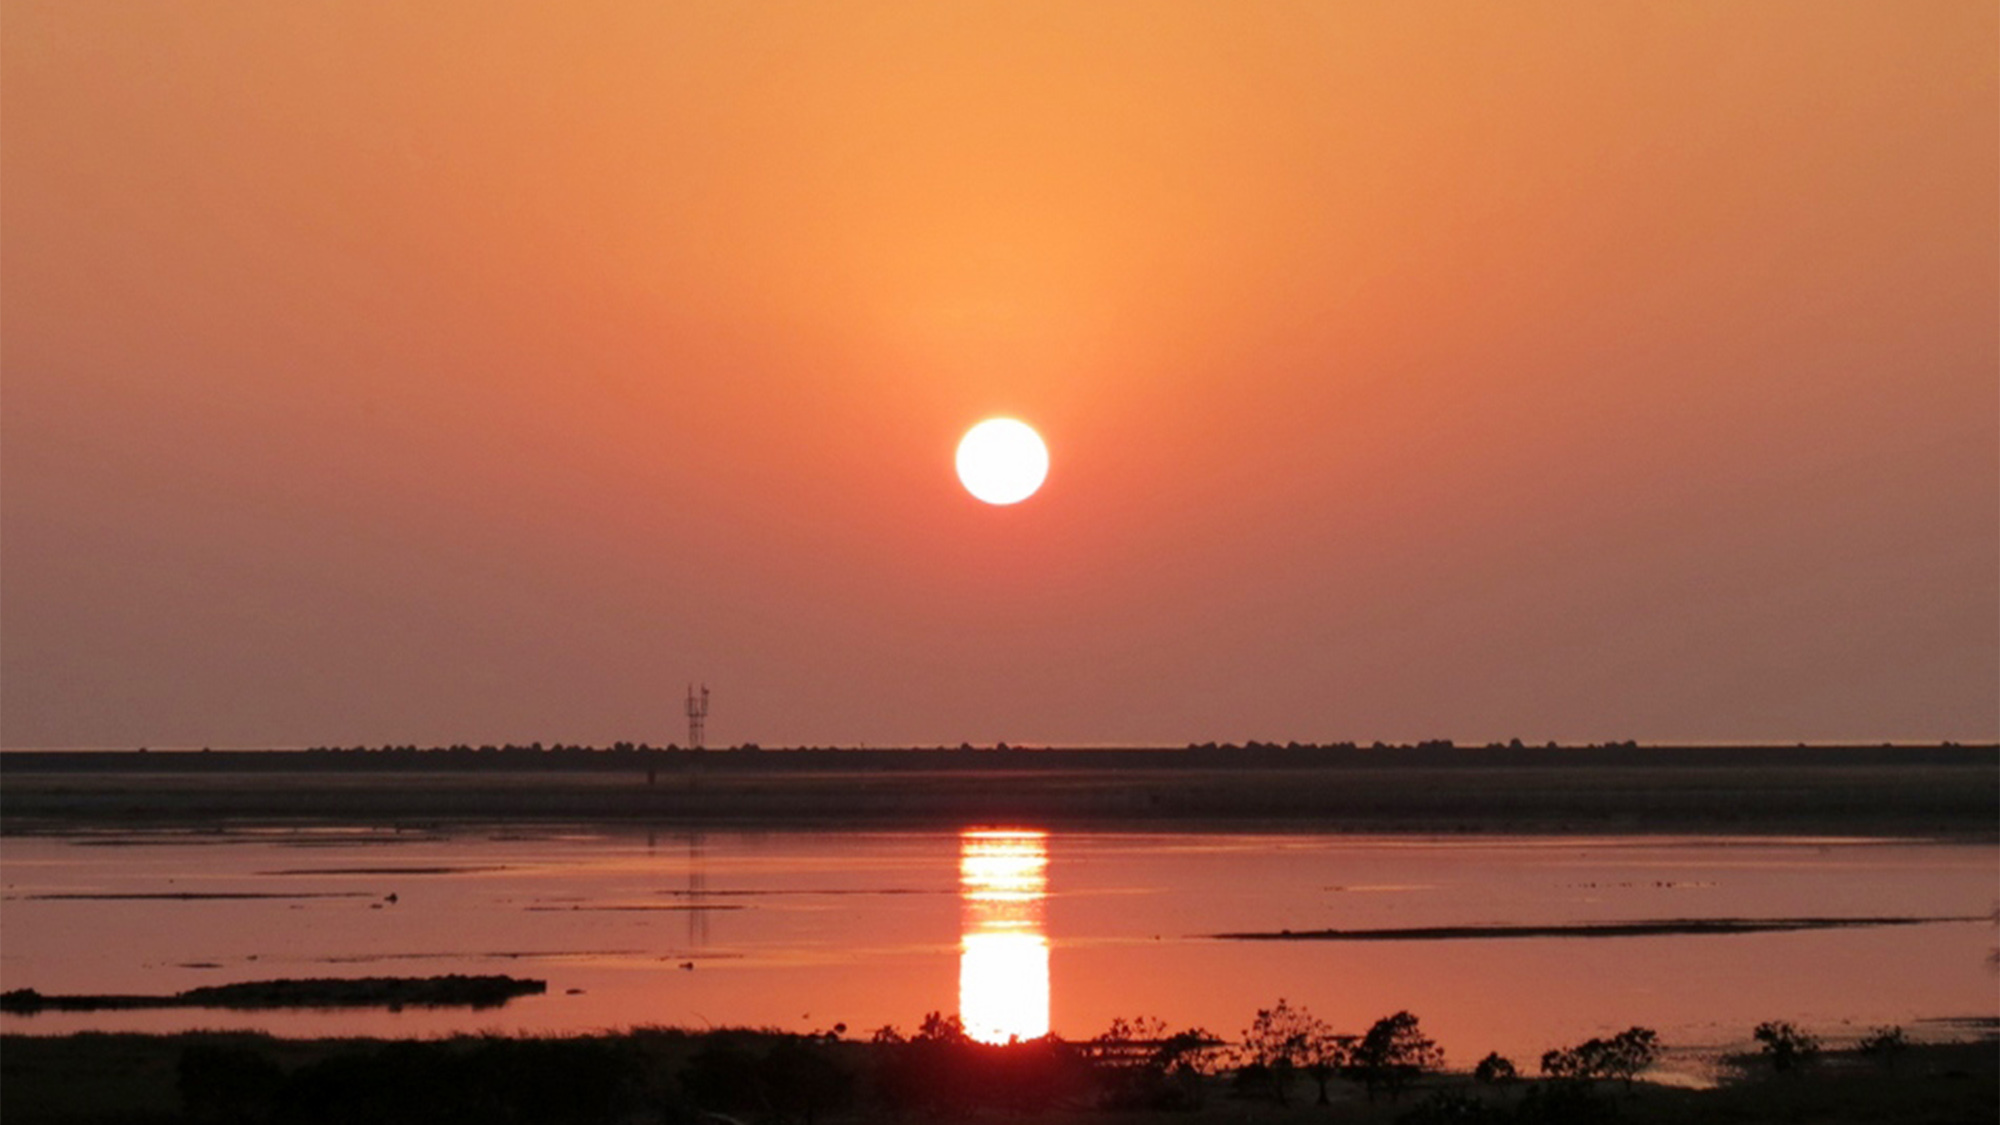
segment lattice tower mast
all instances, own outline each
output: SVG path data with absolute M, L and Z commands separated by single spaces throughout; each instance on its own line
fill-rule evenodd
M 685 711 L 688 722 L 688 744 L 691 749 L 699 750 L 705 748 L 705 723 L 709 708 L 709 690 L 705 684 L 701 685 L 698 694 L 694 685 L 690 682 L 687 693 Z

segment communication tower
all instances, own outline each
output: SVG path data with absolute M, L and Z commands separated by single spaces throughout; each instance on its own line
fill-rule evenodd
M 685 711 L 688 722 L 688 744 L 691 749 L 699 750 L 705 748 L 705 724 L 709 707 L 709 690 L 704 683 L 697 694 L 695 686 L 691 683 L 688 687 L 685 707 Z

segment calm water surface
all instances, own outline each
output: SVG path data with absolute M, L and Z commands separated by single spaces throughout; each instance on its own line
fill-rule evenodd
M 1400 1009 L 1415 1011 L 1461 1067 L 1493 1049 L 1530 1062 L 1546 1049 L 1643 1023 L 1679 1047 L 1712 1050 L 1744 1042 L 1756 1022 L 1787 1018 L 1837 1039 L 1881 1024 L 2000 1015 L 1995 949 L 1996 855 L 1991 847 L 1890 841 L 1528 838 L 1474 840 L 1296 835 L 1070 834 L 972 828 L 962 833 L 796 833 L 494 832 L 446 835 L 361 831 L 10 837 L 0 849 L 0 985 L 52 993 L 168 993 L 205 984 L 282 977 L 498 973 L 547 979 L 550 992 L 496 1009 L 253 1013 L 183 1010 L 0 1017 L 0 1031 L 254 1027 L 289 1035 L 412 1035 L 474 1030 L 569 1032 L 652 1024 L 911 1030 L 928 1011 L 957 1012 L 983 1037 L 1097 1034 L 1116 1016 L 1151 1015 L 1233 1036 L 1281 996 L 1348 1030 Z M 1214 938 L 1223 932 L 1758 917 L 1888 916 L 1978 918 L 1913 926 L 1767 934 L 1341 942 L 1242 942 Z

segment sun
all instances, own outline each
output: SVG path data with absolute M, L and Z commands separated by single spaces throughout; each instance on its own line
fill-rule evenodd
M 966 490 L 978 499 L 992 505 L 1011 505 L 1034 495 L 1046 478 L 1049 466 L 1048 449 L 1036 431 L 1024 423 L 1010 418 L 992 418 L 976 424 L 963 436 L 956 452 L 956 470 Z

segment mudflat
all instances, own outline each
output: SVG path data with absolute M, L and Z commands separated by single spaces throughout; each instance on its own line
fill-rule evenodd
M 171 1008 L 206 1008 L 225 1009 L 399 1007 L 405 1006 L 490 1008 L 501 1005 L 515 997 L 546 992 L 546 981 L 498 976 L 449 975 L 433 977 L 320 978 L 253 981 L 191 989 L 169 995 L 45 995 L 28 988 L 0 993 L 0 1011 L 29 1014 L 44 1011 L 102 1011 Z
M 1094 750 L 980 750 L 478 751 L 9 752 L 0 756 L 0 829 L 12 833 L 100 828 L 313 823 L 391 825 L 534 821 L 810 827 L 933 826 L 1012 822 L 1073 829 L 1266 825 L 1311 831 L 1428 833 L 1870 835 L 1982 840 L 2000 838 L 2000 752 L 1993 746 L 1861 747 L 1624 747 L 1599 748 L 1297 747 Z

